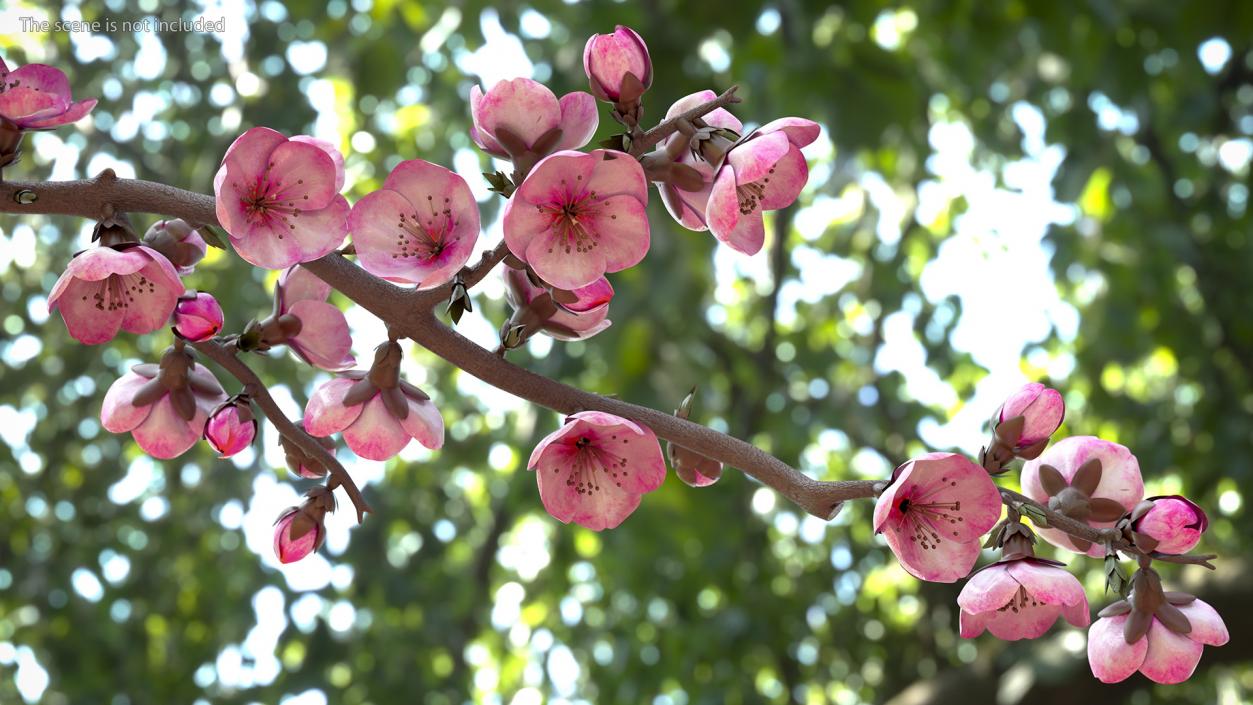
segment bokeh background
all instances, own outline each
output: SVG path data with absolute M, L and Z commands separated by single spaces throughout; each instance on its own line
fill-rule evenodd
M 525 457 L 559 419 L 494 391 L 415 348 L 404 372 L 436 397 L 450 429 L 442 452 L 413 448 L 385 466 L 342 456 L 378 511 L 361 528 L 337 514 L 321 555 L 282 569 L 270 554 L 270 522 L 303 489 L 284 472 L 273 432 L 232 463 L 201 447 L 173 462 L 154 462 L 97 422 L 103 390 L 133 362 L 156 359 L 168 334 L 82 347 L 47 310 L 45 295 L 92 225 L 75 219 L 0 216 L 0 702 L 83 703 L 655 703 L 1241 703 L 1253 683 L 1247 509 L 1253 460 L 1253 250 L 1248 209 L 1253 127 L 1253 5 L 1243 2 L 846 2 L 412 2 L 393 0 L 8 2 L 0 10 L 0 53 L 11 65 L 40 61 L 65 68 L 78 95 L 102 99 L 89 121 L 34 137 L 11 179 L 69 179 L 107 168 L 204 192 L 229 141 L 254 124 L 333 139 L 346 154 L 350 200 L 373 190 L 398 160 L 419 157 L 457 168 L 482 200 L 487 246 L 499 240 L 499 205 L 477 173 L 491 166 L 467 138 L 469 87 L 526 74 L 562 92 L 585 88 L 580 53 L 587 35 L 629 23 L 646 37 L 658 71 L 645 113 L 655 119 L 677 97 L 739 82 L 746 123 L 794 114 L 822 121 L 823 137 L 808 150 L 812 179 L 797 205 L 770 217 L 767 249 L 750 259 L 716 247 L 712 236 L 679 230 L 654 201 L 653 249 L 642 265 L 614 277 L 613 328 L 585 344 L 532 343 L 517 362 L 588 389 L 667 409 L 700 382 L 699 420 L 748 439 L 819 478 L 881 478 L 908 456 L 931 448 L 978 452 L 985 419 L 1019 382 L 1038 379 L 1063 389 L 1070 410 L 1062 433 L 1102 435 L 1137 453 L 1152 494 L 1184 492 L 1210 510 L 1213 524 L 1201 548 L 1222 553 L 1219 571 L 1166 566 L 1167 583 L 1196 592 L 1221 609 L 1233 636 L 1229 646 L 1207 649 L 1196 677 L 1180 687 L 1156 687 L 1141 677 L 1104 687 L 1087 672 L 1084 631 L 1061 627 L 1034 643 L 957 638 L 956 586 L 919 583 L 905 574 L 871 530 L 865 501 L 825 524 L 736 473 L 699 492 L 671 478 L 618 530 L 601 534 L 559 525 L 543 512 Z M 273 276 L 216 251 L 188 282 L 219 297 L 234 329 L 267 310 Z M 255 362 L 293 416 L 323 375 L 276 354 Z M 477 308 L 460 329 L 487 345 L 506 312 L 494 277 L 476 290 Z M 226 32 L 121 31 L 126 20 L 225 19 Z M 99 32 L 22 32 L 21 17 L 118 23 Z M 1104 602 L 1099 564 L 1067 555 L 1097 610 Z M 379 324 L 350 308 L 360 358 L 385 336 Z

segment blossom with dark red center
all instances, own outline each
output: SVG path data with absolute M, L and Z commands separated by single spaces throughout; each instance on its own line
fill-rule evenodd
M 1202 508 L 1186 498 L 1178 495 L 1150 497 L 1132 509 L 1130 526 L 1136 545 L 1143 549 L 1168 554 L 1183 554 L 1195 547 L 1208 526 L 1208 517 Z
M 1122 515 L 1132 510 L 1142 500 L 1144 489 L 1137 458 L 1127 449 L 1119 444 L 1088 436 L 1067 437 L 1057 442 L 1037 458 L 1024 464 L 1021 474 L 1023 494 L 1055 511 L 1099 529 L 1112 527 Z M 1103 557 L 1105 548 L 1052 528 L 1041 528 L 1038 534 L 1054 545 L 1098 558 Z
M 257 423 L 251 409 L 251 402 L 247 394 L 240 394 L 232 397 L 217 407 L 210 413 L 204 429 L 204 437 L 219 455 L 220 458 L 227 458 L 237 454 L 250 445 L 256 437 Z
M 591 284 L 608 272 L 619 271 L 640 262 L 649 249 L 650 233 L 645 207 L 647 203 L 647 187 L 640 164 L 626 153 L 610 150 L 596 150 L 589 153 L 566 151 L 553 154 L 539 163 L 507 202 L 503 218 L 505 241 L 513 255 L 530 266 L 537 276 L 557 288 L 572 290 Z
M 162 459 L 173 458 L 187 451 L 201 438 L 210 412 L 226 399 L 226 394 L 214 376 L 203 366 L 194 362 L 190 352 L 181 348 L 181 342 L 165 351 L 160 364 L 139 364 L 111 385 L 104 398 L 101 417 L 103 427 L 113 433 L 131 433 L 141 448 L 151 456 Z
M 477 205 L 465 180 L 452 171 L 419 159 L 402 161 L 388 176 L 381 189 L 367 195 L 353 206 L 348 220 L 359 261 L 367 271 L 391 281 L 418 285 L 418 289 L 430 289 L 451 280 L 469 257 L 478 238 L 480 221 Z
M 542 440 L 530 456 L 527 469 L 535 470 L 542 504 L 553 517 L 564 523 L 573 522 L 594 531 L 615 528 L 639 506 L 642 495 L 657 489 L 664 481 L 666 470 L 659 443 L 652 430 L 625 418 L 597 411 L 584 411 L 569 416 L 562 427 Z
M 275 522 L 274 550 L 281 563 L 286 564 L 301 560 L 319 549 L 325 538 L 325 527 L 324 522 L 326 514 L 335 511 L 335 500 L 332 492 L 323 485 L 310 489 L 302 505 L 285 510 Z
M 986 472 L 963 456 L 951 453 L 929 453 L 902 464 L 894 471 L 891 483 L 877 499 L 874 514 L 874 531 L 885 535 L 889 546 L 907 572 L 921 579 L 936 582 L 953 582 L 969 574 L 980 553 L 980 536 L 995 525 L 1000 515 L 1002 504 L 999 491 Z
M 570 291 L 552 289 L 536 279 L 529 270 L 504 267 L 507 299 L 515 312 L 502 328 L 502 339 L 509 348 L 520 346 L 534 334 L 542 332 L 556 339 L 566 341 L 586 339 L 608 328 L 611 323 L 607 318 L 608 309 L 615 291 L 604 276 L 586 286 Z
M 214 180 L 217 216 L 240 256 L 258 267 L 280 269 L 319 258 L 335 250 L 347 235 L 348 201 L 338 193 L 344 182 L 343 157 L 331 144 L 308 136 L 287 137 L 269 128 L 257 127 L 246 131 L 229 147 Z

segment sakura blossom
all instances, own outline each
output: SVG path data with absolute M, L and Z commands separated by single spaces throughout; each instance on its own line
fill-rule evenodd
M 275 318 L 292 317 L 299 323 L 294 334 L 289 327 L 284 330 L 282 324 L 277 325 L 277 337 L 269 342 L 275 344 L 286 343 L 295 355 L 310 365 L 331 371 L 343 371 L 353 367 L 357 362 L 351 352 L 352 342 L 350 331 L 344 314 L 339 308 L 327 302 L 332 290 L 330 286 L 301 266 L 295 265 L 282 271 L 275 289 Z
M 706 210 L 706 222 L 717 239 L 739 252 L 750 255 L 758 253 L 764 242 L 763 212 L 783 208 L 796 200 L 808 179 L 808 167 L 800 149 L 814 141 L 819 133 L 818 123 L 801 118 L 781 118 L 763 126 L 730 149 L 716 174 Z
M 346 199 L 338 193 L 344 182 L 343 157 L 331 144 L 308 136 L 287 137 L 269 128 L 255 127 L 242 134 L 228 149 L 214 180 L 217 217 L 241 257 L 255 266 L 271 269 L 280 269 L 319 258 L 335 250 L 346 238 L 349 207 Z
M 69 80 L 61 70 L 45 64 L 27 64 L 11 71 L 0 58 L 0 120 L 8 121 L 21 130 L 37 130 L 54 128 L 78 121 L 90 113 L 97 103 L 95 98 L 75 102 L 72 98 Z
M 465 180 L 450 170 L 419 159 L 402 161 L 393 169 L 380 189 L 365 196 L 353 206 L 349 219 L 349 226 L 360 263 L 367 271 L 394 282 L 418 285 L 418 289 L 429 289 L 450 281 L 469 258 L 478 237 L 480 223 L 478 207 Z
M 181 279 L 169 261 L 155 250 L 132 242 L 114 245 L 103 244 L 77 253 L 54 285 L 48 300 L 49 311 L 60 311 L 71 337 L 85 344 L 94 345 L 112 340 L 120 330 L 138 334 L 152 333 L 166 325 L 184 288 Z
M 612 34 L 593 34 L 586 43 L 583 55 L 584 70 L 589 80 L 592 94 L 599 99 L 613 102 L 625 99 L 636 100 L 652 83 L 653 67 L 645 41 L 631 28 L 618 24 Z
M 131 433 L 137 444 L 151 456 L 160 459 L 177 457 L 191 448 L 200 439 L 211 411 L 227 399 L 221 386 L 209 370 L 193 360 L 190 352 L 177 345 L 166 350 L 159 364 L 138 364 L 111 385 L 104 398 L 101 417 L 103 427 L 113 433 Z
M 983 469 L 958 454 L 932 452 L 908 461 L 894 471 L 889 485 L 878 498 L 874 512 L 874 531 L 884 534 L 891 549 L 907 572 L 921 579 L 936 582 L 954 582 L 969 573 L 980 553 L 980 536 L 992 528 L 999 518 L 1002 505 L 999 490 Z
M 612 150 L 595 150 L 589 153 L 565 151 L 551 155 L 539 163 L 506 204 L 503 219 L 505 241 L 513 255 L 530 266 L 536 275 L 552 286 L 572 290 L 592 284 L 606 273 L 620 271 L 640 262 L 648 250 L 650 239 L 646 210 L 647 187 L 640 164 L 627 154 Z
M 204 292 L 188 292 L 179 298 L 173 313 L 174 331 L 183 338 L 195 342 L 205 341 L 214 337 L 222 329 L 224 317 L 221 307 L 213 296 Z
M 1003 423 L 1012 418 L 1021 416 L 1024 420 L 1022 430 L 1015 445 L 1016 449 L 1023 449 L 1048 440 L 1061 424 L 1065 414 L 1065 406 L 1060 393 L 1039 383 L 1028 383 L 1011 395 L 1003 405 L 999 413 L 999 423 Z
M 1087 627 L 1090 619 L 1086 597 L 1081 583 L 1058 563 L 1029 556 L 1021 556 L 993 564 L 978 571 L 966 582 L 958 598 L 960 609 L 960 635 L 964 638 L 975 638 L 986 630 L 1002 640 L 1034 639 L 1044 635 L 1060 616 L 1076 627 Z
M 505 326 L 523 326 L 518 345 L 535 333 L 542 332 L 553 338 L 565 341 L 587 339 L 608 328 L 612 324 L 607 318 L 609 306 L 615 292 L 608 281 L 603 277 L 585 286 L 566 292 L 553 292 L 546 288 L 527 270 L 506 267 L 504 271 L 507 300 L 516 312 Z
M 1138 460 L 1127 448 L 1116 443 L 1089 436 L 1074 436 L 1057 442 L 1037 458 L 1024 463 L 1021 474 L 1021 483 L 1024 494 L 1058 512 L 1096 528 L 1110 528 L 1124 514 L 1131 511 L 1143 498 L 1144 490 Z M 1038 534 L 1053 545 L 1099 558 L 1104 555 L 1104 548 L 1052 528 L 1041 528 Z
M 679 147 L 680 141 L 687 138 L 677 133 L 668 137 L 662 144 L 664 151 L 678 151 L 676 159 L 679 163 L 695 169 L 701 176 L 704 185 L 699 190 L 691 191 L 682 189 L 676 184 L 658 181 L 657 186 L 663 202 L 671 216 L 682 226 L 692 231 L 703 231 L 708 229 L 706 213 L 717 165 L 700 156 L 695 149 Z M 713 131 L 726 131 L 720 139 L 725 140 L 727 148 L 734 143 L 743 129 L 742 122 L 724 108 L 717 108 L 701 118 L 709 132 L 707 138 L 714 139 Z M 671 119 L 691 109 L 716 98 L 717 94 L 711 90 L 703 90 L 689 95 L 675 102 L 666 113 L 666 119 Z
M 625 418 L 598 411 L 585 411 L 568 416 L 562 427 L 542 440 L 530 456 L 527 469 L 535 470 L 542 504 L 551 516 L 564 523 L 575 523 L 594 531 L 616 528 L 639 506 L 642 495 L 657 489 L 665 479 L 666 468 L 658 440 L 652 430 Z
M 346 372 L 320 386 L 308 402 L 304 416 L 304 426 L 311 435 L 321 437 L 340 432 L 349 448 L 362 458 L 381 461 L 394 457 L 413 439 L 430 450 L 442 447 L 444 439 L 444 428 L 442 416 L 426 394 L 416 387 L 399 379 L 399 367 L 402 355 L 399 343 L 387 342 L 377 348 L 374 364 L 369 371 L 358 370 Z
M 1152 550 L 1167 554 L 1183 554 L 1195 547 L 1208 527 L 1208 517 L 1202 508 L 1186 498 L 1178 495 L 1150 497 L 1133 510 L 1131 528 L 1137 534 L 1136 543 L 1147 550 Z
M 215 408 L 210 414 L 204 428 L 204 437 L 219 455 L 219 458 L 228 458 L 237 454 L 252 444 L 257 434 L 257 423 L 252 413 L 247 395 L 237 395 Z
M 470 135 L 474 142 L 486 152 L 501 159 L 522 160 L 531 164 L 555 151 L 579 149 L 589 142 L 598 125 L 598 116 L 595 98 L 588 93 L 579 91 L 566 94 L 560 100 L 545 86 L 526 77 L 498 82 L 485 93 L 476 84 L 470 92 L 472 126 Z

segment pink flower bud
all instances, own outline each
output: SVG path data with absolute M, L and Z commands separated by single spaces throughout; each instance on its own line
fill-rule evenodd
M 174 311 L 174 329 L 178 335 L 192 342 L 202 342 L 215 336 L 223 328 L 223 313 L 221 307 L 212 295 L 202 292 L 189 292 L 179 299 Z
M 156 222 L 147 230 L 143 237 L 143 244 L 165 255 L 177 269 L 180 275 L 186 275 L 192 272 L 197 264 L 204 258 L 207 252 L 207 244 L 197 230 L 181 219 L 169 219 Z
M 1180 495 L 1151 497 L 1145 502 L 1152 502 L 1152 507 L 1132 523 L 1133 530 L 1158 542 L 1151 550 L 1169 554 L 1181 554 L 1186 553 L 1196 546 L 1208 526 L 1208 518 L 1204 511 L 1196 504 Z
M 638 99 L 638 93 L 648 88 L 652 81 L 652 64 L 646 44 L 636 32 L 626 26 L 618 25 L 613 33 L 604 35 L 594 34 L 586 43 L 583 57 L 585 72 L 588 77 L 593 95 L 602 100 L 618 102 L 624 95 L 631 103 Z M 636 80 L 631 86 L 627 74 L 633 75 Z
M 280 516 L 276 524 L 274 540 L 274 550 L 280 561 L 285 564 L 301 560 L 317 550 L 324 540 L 325 530 L 320 517 L 315 517 L 303 507 L 292 507 Z
M 250 445 L 256 436 L 257 424 L 252 414 L 250 402 L 246 395 L 237 395 L 218 407 L 211 413 L 205 426 L 204 437 L 219 454 L 220 458 L 231 457 Z
M 1060 426 L 1064 417 L 1065 405 L 1059 392 L 1039 383 L 1029 383 L 1022 387 L 1008 398 L 1002 406 L 998 419 L 998 424 L 1021 415 L 1024 419 L 1024 427 L 1015 445 L 1016 448 L 1026 448 L 1049 438 Z

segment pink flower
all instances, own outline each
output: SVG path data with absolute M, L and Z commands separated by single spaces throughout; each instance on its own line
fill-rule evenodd
M 586 339 L 608 328 L 611 323 L 607 318 L 608 309 L 615 291 L 604 276 L 586 286 L 569 291 L 556 292 L 565 300 L 559 304 L 554 297 L 554 293 L 535 281 L 527 270 L 504 267 L 507 300 L 516 311 L 505 327 L 526 326 L 520 336 L 519 345 L 535 333 L 542 332 L 556 339 L 566 341 Z
M 999 638 L 1005 640 L 1033 639 L 1042 636 L 1061 615 L 1076 627 L 1087 627 L 1090 619 L 1086 597 L 1082 585 L 1075 577 L 1051 561 L 1022 557 L 999 562 L 977 571 L 964 586 L 958 598 L 960 612 L 960 635 L 964 638 L 976 638 L 986 629 Z
M 335 510 L 335 500 L 332 492 L 325 487 L 315 487 L 306 494 L 306 499 L 300 506 L 287 509 L 275 522 L 274 550 L 281 563 L 286 564 L 301 560 L 316 551 L 325 539 L 324 515 Z
M 485 95 L 477 85 L 472 87 L 470 95 L 473 126 L 470 134 L 474 142 L 489 154 L 504 159 L 517 159 L 521 157 L 537 160 L 555 151 L 577 149 L 587 144 L 598 127 L 598 114 L 595 99 L 587 92 L 570 92 L 559 100 L 547 87 L 526 77 L 497 82 Z
M 138 334 L 152 333 L 166 325 L 184 288 L 176 270 L 165 257 L 148 247 L 130 243 L 111 246 L 101 245 L 81 252 L 74 257 L 54 286 L 48 300 L 49 310 L 60 310 L 71 336 L 85 344 L 105 343 L 115 337 L 119 329 Z
M 764 243 L 763 211 L 783 208 L 796 200 L 807 181 L 808 169 L 800 148 L 813 142 L 820 132 L 816 122 L 799 118 L 781 118 L 765 125 L 731 149 L 717 172 L 707 206 L 706 217 L 710 230 L 717 238 L 737 251 L 751 255 L 759 251 Z
M 639 506 L 642 495 L 658 488 L 665 479 L 666 467 L 657 438 L 650 429 L 627 419 L 602 412 L 586 411 L 570 415 L 562 427 L 542 440 L 532 452 L 527 468 L 536 471 L 541 500 L 547 512 L 563 523 L 573 522 L 595 531 L 615 528 Z
M 430 289 L 451 280 L 468 259 L 478 238 L 480 222 L 478 208 L 469 188 L 460 176 L 444 168 L 419 159 L 402 161 L 390 172 L 381 189 L 367 195 L 353 206 L 348 221 L 360 264 L 368 271 L 391 281 L 419 285 L 418 289 Z
M 338 193 L 344 182 L 343 156 L 329 143 L 306 136 L 288 138 L 270 128 L 258 127 L 244 132 L 228 149 L 214 181 L 218 219 L 241 257 L 260 268 L 279 269 L 320 258 L 336 249 L 347 235 L 348 201 Z
M 300 323 L 298 332 L 283 340 L 297 356 L 308 364 L 331 371 L 340 371 L 352 368 L 357 362 L 351 353 L 352 339 L 345 316 L 339 308 L 327 302 L 331 292 L 331 286 L 301 266 L 297 265 L 284 269 L 275 288 L 275 310 L 277 316 L 294 316 Z
M 190 352 L 175 347 L 167 349 L 159 365 L 151 364 L 138 365 L 111 385 L 104 398 L 101 416 L 103 428 L 113 433 L 131 432 L 135 440 L 144 451 L 155 458 L 166 459 L 178 456 L 187 451 L 201 438 L 209 413 L 227 397 L 214 376 L 204 367 L 193 361 Z
M 1118 444 L 1088 436 L 1078 436 L 1061 439 L 1037 458 L 1025 463 L 1020 477 L 1024 494 L 1056 511 L 1097 528 L 1110 528 L 1125 513 L 1131 511 L 1143 497 L 1144 489 L 1137 459 L 1128 449 Z M 1078 539 L 1056 529 L 1039 529 L 1039 535 L 1055 546 L 1101 558 L 1104 554 L 1104 547 Z
M 1018 416 L 1024 417 L 1024 427 L 1014 448 L 1021 449 L 1048 440 L 1061 424 L 1065 414 L 1065 405 L 1059 392 L 1039 383 L 1030 383 L 1025 385 L 1008 398 L 1003 404 L 998 417 L 998 424 Z
M 652 81 L 652 64 L 646 44 L 634 30 L 622 25 L 617 25 L 614 32 L 606 35 L 594 34 L 586 42 L 583 57 L 583 65 L 591 87 L 592 94 L 599 99 L 614 102 L 619 101 L 625 92 L 629 97 L 634 92 L 633 101 L 638 99 L 638 93 L 648 88 Z M 634 76 L 636 86 L 627 86 L 627 74 Z
M 441 413 L 420 389 L 399 379 L 400 346 L 393 341 L 380 345 L 370 371 L 351 371 L 327 382 L 317 389 L 306 408 L 304 426 L 312 436 L 325 436 L 341 432 L 346 443 L 359 457 L 380 461 L 394 457 L 413 439 L 430 449 L 438 449 L 443 445 L 444 429 Z
M 94 98 L 73 103 L 68 79 L 62 71 L 54 67 L 42 64 L 28 64 L 10 72 L 4 61 L 0 58 L 0 117 L 11 122 L 23 130 L 49 129 L 78 121 L 92 111 L 98 101 Z
M 637 161 L 624 153 L 610 150 L 596 150 L 590 153 L 564 151 L 551 155 L 539 163 L 506 204 L 503 219 L 505 240 L 512 254 L 529 265 L 536 275 L 555 287 L 571 290 L 592 284 L 606 273 L 619 271 L 640 262 L 649 249 L 649 224 L 646 213 L 647 188 L 643 172 Z
M 190 274 L 207 253 L 207 244 L 197 230 L 181 219 L 170 219 L 159 221 L 150 226 L 143 237 L 143 244 L 161 253 L 173 264 L 180 275 Z
M 659 192 L 668 211 L 677 222 L 689 230 L 702 231 L 707 230 L 706 212 L 715 173 L 714 165 L 692 153 L 691 149 L 683 149 L 678 158 L 678 162 L 696 169 L 704 180 L 704 187 L 697 191 L 685 191 L 670 183 L 657 183 Z M 687 96 L 674 103 L 667 112 L 665 118 L 670 119 L 718 97 L 713 90 L 704 90 Z M 709 127 L 729 130 L 737 134 L 742 132 L 743 126 L 737 118 L 724 108 L 718 108 L 701 118 Z M 667 138 L 662 147 L 670 150 L 672 142 L 685 138 L 677 133 Z
M 907 572 L 921 579 L 936 582 L 953 582 L 969 574 L 980 553 L 980 536 L 992 528 L 999 518 L 1002 505 L 999 490 L 984 470 L 960 455 L 949 453 L 929 453 L 904 463 L 894 471 L 890 485 L 878 498 L 874 512 L 875 533 L 884 533 L 889 546 Z
M 204 429 L 204 437 L 219 454 L 219 458 L 228 458 L 240 452 L 251 444 L 256 437 L 257 423 L 252 413 L 251 404 L 247 396 L 241 394 L 234 397 L 215 408 L 210 414 Z
M 202 292 L 188 292 L 178 299 L 174 312 L 174 330 L 180 336 L 192 342 L 200 342 L 211 339 L 222 329 L 224 320 L 221 307 L 212 295 Z
M 1135 537 L 1136 543 L 1142 548 L 1168 554 L 1183 554 L 1195 547 L 1208 526 L 1208 518 L 1203 509 L 1186 498 L 1178 495 L 1151 497 L 1133 509 L 1131 529 L 1139 535 Z

